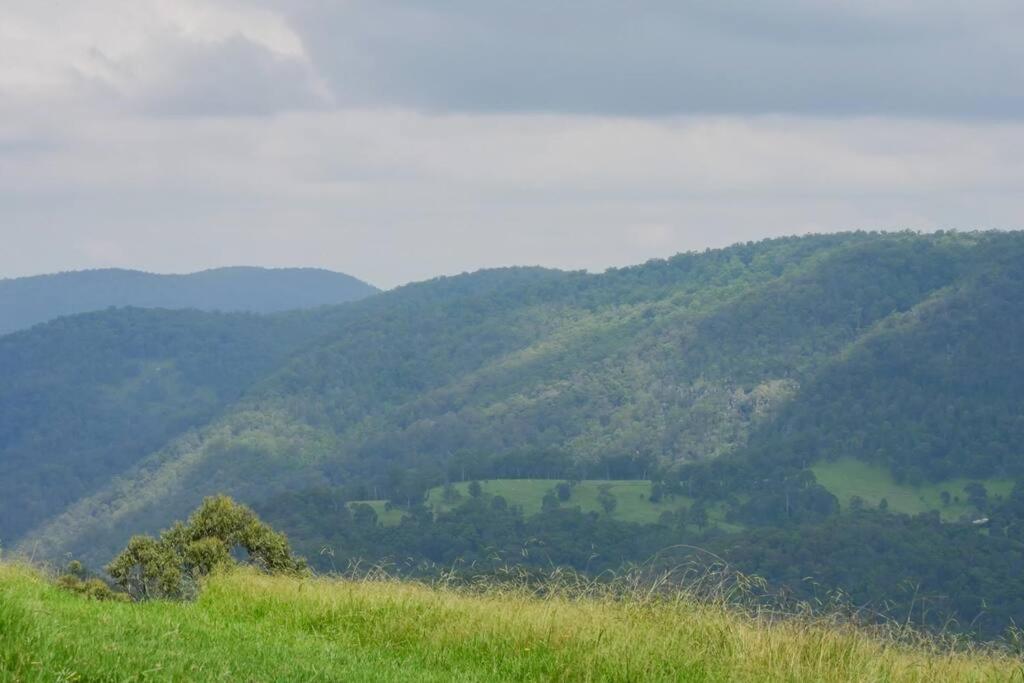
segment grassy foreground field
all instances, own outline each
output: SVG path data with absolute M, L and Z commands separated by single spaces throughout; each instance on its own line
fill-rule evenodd
M 533 597 L 518 589 L 497 589 L 476 593 L 384 580 L 370 581 L 276 578 L 241 570 L 211 579 L 195 603 L 152 602 L 131 604 L 94 601 L 57 589 L 34 570 L 0 563 L 0 681 L 470 681 L 525 680 L 636 681 L 1024 681 L 1022 661 L 994 653 L 959 653 L 898 645 L 849 628 L 794 620 L 761 622 L 717 606 L 680 597 L 670 600 Z

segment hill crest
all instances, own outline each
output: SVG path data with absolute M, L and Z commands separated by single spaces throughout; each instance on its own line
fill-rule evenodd
M 0 336 L 63 316 L 125 306 L 147 308 L 192 309 L 211 311 L 267 313 L 344 303 L 367 297 L 380 291 L 375 287 L 346 274 L 315 268 L 266 268 L 247 266 L 233 266 L 180 274 L 159 274 L 136 270 L 113 268 L 72 271 L 16 278 L 0 279 Z

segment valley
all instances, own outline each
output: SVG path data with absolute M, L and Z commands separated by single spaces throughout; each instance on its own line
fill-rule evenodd
M 0 544 L 39 561 L 73 557 L 100 568 L 136 533 L 153 533 L 219 492 L 251 505 L 322 571 L 358 562 L 399 564 L 405 574 L 424 577 L 456 564 L 495 569 L 509 562 L 599 572 L 650 560 L 689 562 L 712 553 L 770 581 L 771 589 L 816 598 L 805 578 L 898 614 L 914 599 L 899 587 L 915 580 L 940 605 L 921 620 L 929 628 L 956 619 L 974 636 L 997 637 L 1021 615 L 1015 565 L 1024 556 L 1022 475 L 1024 339 L 1024 240 L 1019 233 L 850 233 L 769 240 L 679 256 L 597 274 L 534 268 L 495 269 L 417 283 L 336 306 L 265 314 L 116 308 L 64 317 L 0 339 Z M 865 537 L 887 550 L 866 567 Z

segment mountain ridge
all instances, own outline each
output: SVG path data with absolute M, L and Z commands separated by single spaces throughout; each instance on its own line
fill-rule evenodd
M 337 546 L 339 558 L 448 564 L 462 557 L 485 562 L 494 546 L 528 564 L 519 544 L 541 537 L 557 563 L 611 569 L 680 543 L 725 553 L 752 574 L 763 570 L 798 591 L 806 589 L 792 577 L 820 574 L 868 601 L 898 598 L 894 580 L 923 579 L 936 594 L 962 596 L 951 604 L 956 614 L 991 634 L 1024 613 L 1005 601 L 1017 591 L 997 559 L 1024 557 L 1017 518 L 1024 513 L 1024 494 L 1012 486 L 1024 477 L 1024 425 L 1018 417 L 1024 371 L 1024 233 L 849 233 L 771 240 L 676 256 L 598 274 L 510 267 L 429 280 L 342 305 L 267 315 L 120 308 L 67 317 L 0 340 L 0 499 L 0 532 L 5 544 L 51 560 L 69 553 L 100 566 L 134 533 L 156 531 L 195 507 L 206 494 L 227 493 L 266 512 L 317 563 L 320 549 Z M 427 495 L 445 496 L 450 483 L 501 479 L 558 481 L 644 481 L 660 510 L 640 526 L 601 512 L 596 498 L 588 512 L 548 503 L 527 516 L 496 496 L 451 500 L 435 515 L 422 504 Z M 818 485 L 814 471 L 849 458 L 865 462 L 887 487 L 909 495 L 922 482 L 949 500 L 942 512 L 925 503 L 889 513 Z M 850 585 L 841 567 L 816 562 L 823 544 L 859 558 L 851 546 L 883 529 L 899 547 L 882 573 Z M 969 591 L 957 547 L 969 547 L 989 565 L 971 570 Z M 989 537 L 971 522 L 985 516 L 1002 521 Z M 991 601 L 1002 601 L 997 615 L 971 622 Z M 786 560 L 765 539 L 796 549 Z M 636 486 L 621 508 L 639 505 Z M 386 512 L 392 526 L 372 522 Z
M 63 316 L 125 306 L 232 312 L 258 312 L 265 313 L 343 303 L 379 293 L 379 289 L 348 275 L 318 268 L 266 268 L 247 266 L 232 266 L 181 274 L 163 274 L 116 268 L 95 269 L 13 278 L 0 279 L 0 336 Z
M 280 365 L 260 378 L 221 418 L 221 425 L 200 428 L 197 450 L 189 451 L 193 475 L 184 475 L 171 457 L 179 489 L 202 489 L 215 483 L 237 495 L 266 466 L 266 478 L 286 487 L 293 461 L 321 462 L 297 476 L 308 485 L 356 477 L 394 491 L 414 484 L 388 482 L 389 459 L 411 479 L 435 482 L 451 467 L 480 471 L 482 455 L 501 471 L 523 473 L 598 467 L 625 477 L 738 450 L 756 422 L 767 419 L 797 393 L 813 368 L 834 358 L 879 321 L 907 310 L 960 276 L 952 266 L 948 253 L 962 254 L 970 248 L 961 237 L 856 234 L 759 242 L 594 275 L 540 269 L 501 269 L 413 284 L 335 312 L 338 321 L 309 349 L 281 356 Z M 196 492 L 173 504 L 176 513 L 195 504 Z M 174 440 L 138 463 L 175 451 Z M 230 436 L 203 440 L 203 429 Z M 111 500 L 90 508 L 116 510 Z

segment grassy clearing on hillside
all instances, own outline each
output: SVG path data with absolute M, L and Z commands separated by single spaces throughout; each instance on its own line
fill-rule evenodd
M 0 564 L 0 679 L 19 681 L 139 681 L 148 680 L 345 681 L 642 680 L 711 681 L 1024 681 L 1024 663 L 1008 655 L 984 651 L 961 652 L 903 645 L 842 625 L 796 619 L 754 619 L 717 604 L 702 603 L 682 595 L 658 598 L 636 594 L 626 599 L 555 592 L 542 598 L 518 588 L 492 588 L 480 591 L 447 589 L 383 579 L 364 581 L 276 578 L 242 570 L 210 579 L 196 603 L 151 602 L 129 604 L 92 601 L 56 588 L 32 569 Z
M 616 506 L 610 516 L 615 520 L 645 524 L 656 523 L 663 512 L 676 510 L 684 506 L 688 507 L 693 504 L 693 500 L 684 496 L 667 497 L 659 502 L 650 502 L 651 482 L 646 480 L 584 480 L 573 486 L 570 499 L 560 503 L 562 507 L 580 507 L 582 511 L 604 513 L 598 500 L 598 495 L 602 487 L 607 486 L 616 499 Z M 510 504 L 520 506 L 527 517 L 541 511 L 543 497 L 564 479 L 495 479 L 480 482 L 484 494 L 504 497 Z M 443 498 L 443 487 L 435 487 L 428 493 L 427 504 L 437 512 L 449 509 L 468 499 L 468 482 L 453 484 L 462 497 L 453 503 L 444 503 Z M 716 505 L 708 509 L 710 522 L 727 529 L 738 528 L 724 522 L 722 511 Z
M 812 468 L 820 484 L 836 496 L 845 510 L 852 496 L 858 495 L 870 506 L 876 506 L 883 498 L 887 500 L 891 511 L 909 514 L 938 510 L 946 521 L 955 521 L 963 515 L 976 515 L 977 511 L 967 503 L 963 487 L 972 480 L 985 485 L 991 497 L 1006 496 L 1013 489 L 1013 481 L 1008 479 L 986 479 L 974 480 L 963 478 L 917 486 L 898 484 L 886 468 L 854 459 L 846 459 L 820 463 Z M 585 480 L 574 486 L 569 500 L 559 503 L 564 507 L 579 507 L 582 511 L 604 513 L 598 501 L 598 493 L 603 486 L 607 486 L 618 502 L 611 516 L 615 520 L 644 524 L 656 523 L 663 512 L 691 506 L 694 501 L 686 496 L 667 497 L 658 503 L 650 501 L 651 482 L 644 480 Z M 501 495 L 511 504 L 521 507 L 526 517 L 541 512 L 543 496 L 564 479 L 495 479 L 480 481 L 484 495 Z M 468 482 L 453 484 L 460 497 L 452 503 L 443 501 L 443 486 L 430 489 L 426 504 L 437 513 L 451 509 L 468 499 Z M 405 513 L 399 508 L 386 509 L 386 500 L 363 500 L 375 509 L 380 523 L 385 526 L 397 525 Z M 708 509 L 711 523 L 727 531 L 739 530 L 739 526 L 725 521 L 722 506 L 713 506 Z M 961 499 L 944 507 L 940 495 L 943 490 Z
M 388 501 L 382 500 L 365 500 L 361 501 L 352 501 L 347 504 L 350 510 L 355 504 L 364 503 L 372 507 L 377 515 L 378 523 L 384 526 L 394 526 L 399 524 L 405 513 L 402 509 L 388 506 Z
M 569 500 L 559 503 L 564 507 L 580 507 L 582 511 L 604 513 L 598 501 L 598 494 L 602 486 L 607 485 L 618 502 L 610 517 L 619 521 L 647 524 L 656 523 L 663 512 L 676 510 L 684 506 L 689 507 L 695 501 L 685 496 L 668 497 L 657 503 L 650 501 L 651 482 L 646 480 L 585 480 L 574 486 Z M 510 504 L 521 508 L 526 517 L 541 512 L 543 496 L 564 479 L 495 479 L 480 481 L 484 495 L 504 497 Z M 443 500 L 443 487 L 435 487 L 428 492 L 426 503 L 436 514 L 449 510 L 468 499 L 469 481 L 453 484 L 460 497 L 456 501 L 448 503 Z M 396 526 L 406 514 L 401 508 L 393 507 L 389 509 L 385 500 L 349 501 L 350 508 L 358 503 L 368 504 L 374 509 L 382 526 Z M 708 508 L 710 522 L 726 530 L 738 530 L 740 526 L 724 522 L 724 512 L 718 505 Z
M 837 497 L 841 506 L 847 509 L 851 496 L 858 495 L 870 506 L 877 506 L 883 497 L 888 501 L 889 511 L 910 514 L 916 514 L 937 509 L 944 520 L 953 521 L 965 514 L 970 516 L 978 514 L 976 509 L 967 503 L 963 487 L 971 481 L 978 481 L 985 486 L 990 497 L 1007 496 L 1013 488 L 1013 481 L 1008 479 L 973 479 L 959 478 L 937 483 L 927 483 L 916 487 L 896 482 L 887 468 L 851 458 L 846 458 L 833 461 L 820 463 L 812 467 L 818 482 Z M 941 491 L 948 491 L 951 496 L 959 497 L 959 502 L 951 502 L 947 507 L 942 504 Z

